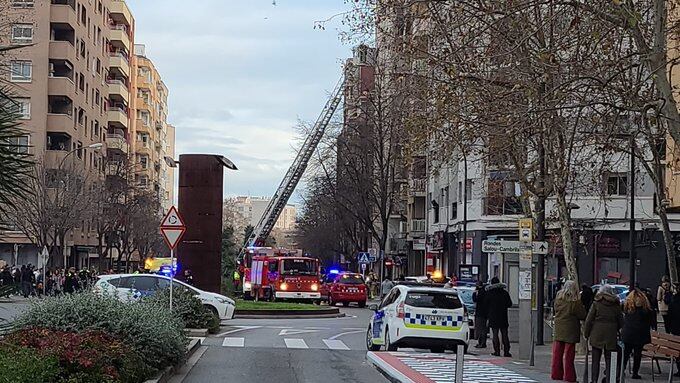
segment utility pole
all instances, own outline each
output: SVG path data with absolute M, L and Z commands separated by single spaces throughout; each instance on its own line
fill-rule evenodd
M 543 140 L 540 140 L 538 151 L 539 161 L 539 174 L 538 185 L 539 194 L 536 203 L 536 241 L 545 241 L 545 180 L 546 174 L 545 151 L 543 144 Z M 545 260 L 545 256 L 542 252 L 537 255 L 536 282 L 537 280 L 536 295 L 537 308 L 536 323 L 536 345 L 544 345 L 544 329 L 543 320 L 545 296 L 545 272 L 544 268 Z
M 628 184 L 629 185 L 630 203 L 630 217 L 629 240 L 629 288 L 631 291 L 635 288 L 636 278 L 636 236 L 635 229 L 636 231 L 635 208 L 635 135 L 631 133 L 629 137 L 630 143 L 630 172 Z

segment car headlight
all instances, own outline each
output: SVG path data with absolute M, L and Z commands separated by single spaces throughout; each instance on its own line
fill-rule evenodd
M 318 291 L 318 284 L 315 283 L 311 285 L 311 290 L 314 291 Z
M 283 282 L 285 283 L 281 283 L 280 285 L 280 289 L 284 291 L 287 290 L 288 286 L 287 283 Z

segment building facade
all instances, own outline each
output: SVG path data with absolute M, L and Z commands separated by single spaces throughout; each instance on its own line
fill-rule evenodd
M 270 197 L 237 196 L 231 199 L 237 213 L 243 217 L 248 225 L 255 226 L 258 224 L 271 200 Z M 297 214 L 297 209 L 295 205 L 288 203 L 281 213 L 274 227 L 275 230 L 292 231 L 295 229 Z

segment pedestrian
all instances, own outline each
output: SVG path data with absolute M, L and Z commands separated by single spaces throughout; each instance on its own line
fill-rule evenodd
M 389 293 L 394 286 L 394 284 L 390 279 L 386 277 L 383 281 L 381 285 L 381 300 Z
M 581 296 L 580 298 L 583 305 L 585 309 L 586 313 L 590 310 L 594 297 L 595 293 L 594 295 L 592 288 L 586 284 L 582 284 L 581 289 Z
M 31 270 L 29 266 L 22 265 L 20 272 L 20 281 L 22 294 L 24 298 L 28 298 L 31 293 L 32 285 L 33 272 Z
M 624 320 L 621 338 L 624 344 L 624 355 L 623 365 L 625 369 L 632 353 L 633 355 L 633 370 L 632 379 L 641 379 L 639 372 L 641 362 L 643 346 L 651 342 L 651 331 L 652 323 L 655 322 L 655 312 L 652 310 L 648 300 L 644 293 L 637 288 L 629 293 L 624 303 Z
M 604 352 L 606 366 L 605 377 L 608 381 L 608 375 L 610 370 L 611 358 L 611 352 L 617 350 L 617 343 L 618 333 L 623 325 L 623 317 L 619 299 L 610 285 L 603 284 L 595 296 L 590 310 L 587 315 L 584 327 L 584 332 L 585 338 L 589 340 L 592 350 L 592 383 L 598 383 L 600 371 L 600 362 Z
M 673 290 L 668 276 L 663 276 L 657 290 L 657 301 L 659 312 L 663 318 L 664 326 L 666 333 L 670 333 L 671 324 L 669 320 L 668 312 L 669 306 L 673 298 Z
M 192 273 L 190 269 L 185 269 L 184 272 L 184 280 L 187 284 L 192 285 L 193 285 L 193 277 Z
M 574 363 L 576 344 L 580 342 L 581 332 L 581 326 L 580 322 L 586 318 L 586 310 L 579 296 L 579 290 L 576 282 L 569 280 L 564 283 L 561 290 L 557 293 L 554 305 L 554 339 L 552 353 L 552 359 L 551 378 L 554 380 L 563 380 L 569 382 L 576 382 L 576 372 Z
M 680 285 L 676 283 L 675 288 L 675 293 L 672 298 L 669 306 L 667 315 L 670 329 L 670 333 L 673 335 L 680 336 Z M 680 377 L 680 359 L 676 359 L 677 367 L 677 373 L 673 376 Z
M 64 290 L 63 288 L 64 293 L 68 293 L 71 294 L 77 292 L 80 288 L 79 279 L 74 267 L 71 267 L 68 271 L 65 276 L 64 285 Z
M 486 292 L 485 302 L 488 309 L 488 325 L 491 329 L 492 333 L 492 340 L 494 351 L 492 355 L 496 356 L 500 356 L 500 346 L 499 331 L 502 338 L 504 357 L 512 357 L 510 350 L 510 344 L 508 334 L 509 321 L 508 320 L 508 310 L 513 304 L 505 284 L 501 283 L 497 277 L 491 279 L 491 284 L 485 288 Z
M 488 331 L 487 322 L 488 308 L 486 302 L 486 292 L 485 285 L 482 281 L 478 281 L 476 285 L 476 289 L 472 297 L 473 301 L 476 304 L 474 321 L 475 329 L 475 337 L 477 341 L 475 348 L 486 348 L 487 335 Z
M 239 288 L 241 276 L 238 270 L 234 270 L 233 277 L 233 288 L 234 292 L 240 291 L 239 290 Z
M 653 312 L 653 318 L 652 325 L 651 327 L 653 331 L 657 331 L 658 329 L 658 302 L 656 298 L 654 296 L 651 289 L 647 288 L 646 287 L 643 291 L 650 305 L 650 307 Z

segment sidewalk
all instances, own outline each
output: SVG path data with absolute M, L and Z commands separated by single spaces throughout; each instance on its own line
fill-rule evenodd
M 537 346 L 535 350 L 535 365 L 530 367 L 528 361 L 521 361 L 516 358 L 502 358 L 491 356 L 491 349 L 470 349 L 470 353 L 465 356 L 463 375 L 463 383 L 490 383 L 494 382 L 511 383 L 550 382 L 551 356 L 551 343 L 544 346 Z M 367 360 L 395 382 L 414 383 L 455 383 L 455 369 L 456 355 L 451 353 L 441 354 L 424 353 L 425 352 L 368 352 Z M 626 371 L 626 382 L 633 382 L 652 383 L 650 358 L 643 358 L 640 373 L 642 380 L 630 380 L 630 374 Z M 661 374 L 655 369 L 655 377 L 657 382 L 667 382 L 669 370 L 669 361 L 659 361 L 661 369 Z M 585 356 L 577 356 L 576 360 L 577 378 L 579 382 L 588 382 L 583 379 Z M 604 367 L 604 360 L 601 365 L 600 379 L 602 379 Z M 517 344 L 512 344 L 513 352 L 517 355 Z M 674 381 L 680 382 L 680 378 L 676 377 Z

